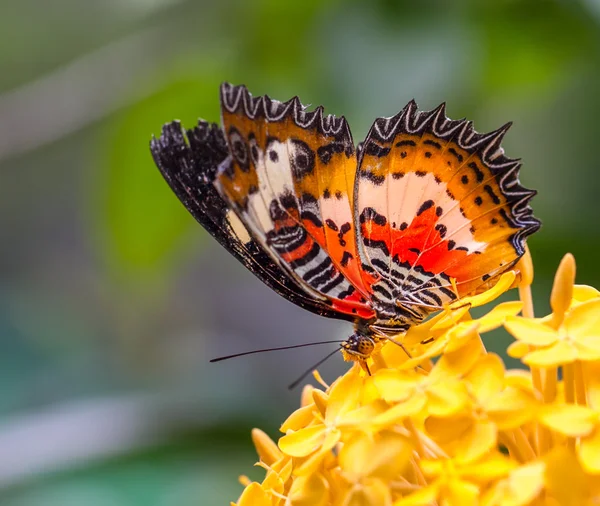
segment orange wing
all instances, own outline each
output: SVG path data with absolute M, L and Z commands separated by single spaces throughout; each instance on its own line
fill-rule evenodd
M 455 280 L 459 297 L 466 295 L 492 283 L 498 275 L 513 266 L 524 251 L 524 239 L 539 228 L 540 222 L 534 217 L 528 204 L 535 192 L 521 187 L 518 177 L 521 162 L 506 157 L 500 143 L 510 124 L 488 134 L 475 133 L 469 121 L 454 121 L 446 118 L 444 104 L 430 112 L 418 112 L 415 102 L 410 102 L 397 116 L 376 120 L 365 141 L 359 156 L 358 176 L 355 183 L 355 221 L 359 230 L 359 252 L 363 266 L 378 278 L 371 288 L 378 297 L 380 319 L 394 318 L 400 307 L 421 317 L 457 297 L 452 288 L 451 277 Z
M 308 113 L 297 97 L 283 103 L 264 97 L 253 98 L 244 87 L 225 84 L 221 86 L 222 124 L 231 154 L 221 165 L 215 183 L 217 189 L 268 254 L 313 297 L 331 300 L 334 309 L 370 320 L 375 314 L 367 302 L 370 296 L 360 268 L 352 213 L 356 155 L 349 128 L 344 118 L 323 115 L 322 106 Z

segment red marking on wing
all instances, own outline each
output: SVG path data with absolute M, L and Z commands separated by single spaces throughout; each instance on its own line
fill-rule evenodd
M 342 301 L 335 299 L 332 305 L 333 309 L 341 312 L 347 314 L 355 315 L 356 317 L 368 320 L 376 316 L 375 311 L 366 306 L 364 302 L 359 302 L 361 297 L 357 291 L 350 296 L 346 298 Z
M 439 232 L 434 228 L 439 219 L 433 207 L 414 218 L 410 225 L 404 230 L 393 228 L 387 223 L 383 225 L 378 225 L 371 221 L 368 227 L 363 224 L 362 229 L 363 235 L 372 241 L 383 241 L 386 245 L 392 258 L 397 255 L 400 262 L 407 262 L 411 265 L 418 265 L 427 271 L 436 274 L 444 273 L 459 280 L 460 271 L 454 272 L 452 266 L 461 263 L 468 256 L 468 252 L 461 250 L 448 249 L 449 241 L 443 240 Z M 390 236 L 392 244 L 390 245 Z

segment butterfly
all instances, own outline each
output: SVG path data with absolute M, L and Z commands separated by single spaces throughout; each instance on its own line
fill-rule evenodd
M 541 227 L 528 202 L 537 193 L 520 185 L 519 179 L 520 161 L 506 157 L 500 144 L 511 123 L 487 134 L 476 133 L 470 121 L 447 119 L 444 104 L 430 111 L 419 111 L 413 100 L 393 117 L 376 119 L 363 142 L 355 146 L 346 118 L 324 114 L 322 105 L 309 112 L 296 96 L 284 103 L 265 96 L 253 97 L 245 87 L 222 83 L 220 90 L 222 125 L 200 120 L 195 128 L 185 130 L 177 120 L 163 126 L 161 137 L 151 140 L 151 153 L 164 178 L 187 209 L 213 237 L 270 288 L 297 305 L 322 316 L 353 322 L 355 332 L 340 345 L 345 359 L 360 361 L 364 366 L 378 343 L 397 335 L 464 296 L 490 288 L 525 252 L 525 239 Z

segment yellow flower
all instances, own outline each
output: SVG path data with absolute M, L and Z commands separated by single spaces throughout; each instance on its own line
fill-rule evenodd
M 236 506 L 415 506 L 420 505 L 471 506 L 574 506 L 600 504 L 600 292 L 591 286 L 575 285 L 575 263 L 572 255 L 565 256 L 557 272 L 550 299 L 553 313 L 544 318 L 535 319 L 530 287 L 534 276 L 529 253 L 517 266 L 521 274 L 505 273 L 493 288 L 484 293 L 458 301 L 398 338 L 412 356 L 393 344 L 385 344 L 373 359 L 371 377 L 356 364 L 328 387 L 318 375 L 314 376 L 323 388 L 304 387 L 301 405 L 281 426 L 282 435 L 277 444 L 257 428 L 251 434 L 266 478 L 260 483 L 241 478 L 244 487 Z M 517 340 L 508 349 L 532 369 L 507 370 L 499 355 L 486 352 L 481 335 L 504 325 Z M 471 318 L 469 308 L 491 301 L 517 283 L 521 300 L 501 303 L 476 320 Z M 559 382 L 558 367 L 563 373 Z
M 455 505 L 474 506 L 478 504 L 482 486 L 505 477 L 511 471 L 518 465 L 497 452 L 492 452 L 482 458 L 468 462 L 458 462 L 448 459 L 424 460 L 420 462 L 425 478 L 430 480 L 429 484 L 418 491 L 395 502 L 393 506 L 418 506 L 432 503 L 437 500 L 443 500 L 446 504 Z
M 539 320 L 522 317 L 507 317 L 504 327 L 521 343 L 527 345 L 531 348 L 514 347 L 512 355 L 518 356 L 528 365 L 539 367 L 559 366 L 577 361 L 592 361 L 600 359 L 600 297 L 594 297 L 592 291 L 579 288 L 578 296 L 586 301 L 579 303 L 573 303 L 575 267 L 575 261 L 571 255 L 566 255 L 559 267 L 552 292 L 551 301 L 553 312 L 549 317 Z
M 465 377 L 465 384 L 468 389 L 470 402 L 464 405 L 462 411 L 453 414 L 449 417 L 439 416 L 430 416 L 425 423 L 426 432 L 448 453 L 458 460 L 469 461 L 480 457 L 498 446 L 498 431 L 512 431 L 533 417 L 535 406 L 535 399 L 528 393 L 518 388 L 506 385 L 502 361 L 497 355 L 489 354 L 481 358 L 476 365 Z

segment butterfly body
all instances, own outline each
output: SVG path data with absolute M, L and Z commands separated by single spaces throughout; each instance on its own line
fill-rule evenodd
M 533 216 L 528 202 L 536 192 L 523 188 L 518 181 L 519 161 L 506 157 L 499 144 L 509 125 L 488 134 L 475 133 L 470 122 L 447 119 L 443 105 L 432 111 L 420 112 L 412 101 L 394 117 L 376 119 L 364 142 L 355 147 L 346 119 L 324 114 L 322 106 L 308 112 L 297 97 L 282 103 L 266 96 L 252 97 L 244 86 L 221 85 L 222 126 L 200 121 L 196 127 L 185 132 L 177 121 L 164 126 L 162 136 L 150 143 L 154 159 L 168 183 L 195 218 L 224 246 L 266 284 L 291 301 L 319 315 L 352 321 L 357 332 L 342 344 L 346 359 L 366 360 L 383 338 L 396 335 L 462 296 L 488 288 L 523 255 L 525 238 L 539 228 L 540 222 Z

